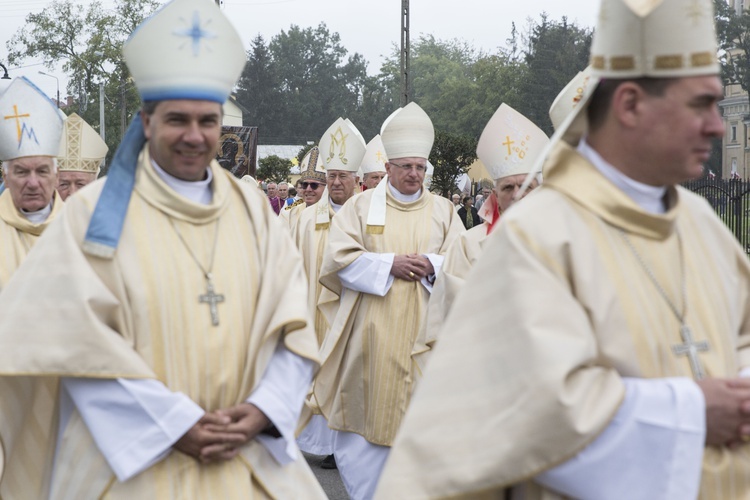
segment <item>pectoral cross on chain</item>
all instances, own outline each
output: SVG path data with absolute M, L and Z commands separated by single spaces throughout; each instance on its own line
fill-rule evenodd
M 707 341 L 694 341 L 690 329 L 685 325 L 681 325 L 680 332 L 683 342 L 683 344 L 672 345 L 672 349 L 675 355 L 680 356 L 687 356 L 694 376 L 697 381 L 705 378 L 705 373 L 699 359 L 699 352 L 707 352 L 710 348 Z
M 199 303 L 208 303 L 209 305 L 212 323 L 213 326 L 219 326 L 219 321 L 217 303 L 224 302 L 225 298 L 223 294 L 215 294 L 212 278 L 212 274 L 206 274 L 207 286 L 207 293 L 199 296 Z

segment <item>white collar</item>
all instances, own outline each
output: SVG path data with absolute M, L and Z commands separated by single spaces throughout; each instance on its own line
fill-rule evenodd
M 666 211 L 664 203 L 664 198 L 667 188 L 662 186 L 651 186 L 634 180 L 626 175 L 602 158 L 600 154 L 591 147 L 584 138 L 580 140 L 577 150 L 581 155 L 592 163 L 600 172 L 606 178 L 627 195 L 640 207 L 648 212 L 656 214 L 664 214 Z
M 421 188 L 415 193 L 411 195 L 406 195 L 397 190 L 390 182 L 390 179 L 388 182 L 388 187 L 392 195 L 399 201 L 403 203 L 406 202 L 411 202 L 416 201 L 420 197 L 422 192 Z
M 52 201 L 48 205 L 39 210 L 33 212 L 29 212 L 22 209 L 21 208 L 20 212 L 27 220 L 33 224 L 40 224 L 46 221 L 51 213 L 52 209 Z
M 212 168 L 207 168 L 207 175 L 206 179 L 199 181 L 188 181 L 177 178 L 163 170 L 152 158 L 151 163 L 159 177 L 171 188 L 180 195 L 198 204 L 207 205 L 212 202 L 212 194 L 210 186 L 213 179 Z
M 340 209 L 342 206 L 335 203 L 329 198 L 329 203 L 335 214 L 336 213 L 340 210 Z

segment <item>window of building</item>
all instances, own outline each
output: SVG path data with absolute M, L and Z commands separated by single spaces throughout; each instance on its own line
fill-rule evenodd
M 731 140 L 732 142 L 736 142 L 737 140 L 736 134 L 737 130 L 736 130 L 737 128 L 734 124 L 731 128 Z

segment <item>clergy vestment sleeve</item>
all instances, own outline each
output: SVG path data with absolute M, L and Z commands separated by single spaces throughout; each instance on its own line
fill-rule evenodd
M 338 276 L 343 287 L 360 292 L 384 297 L 393 284 L 394 278 L 390 273 L 395 256 L 393 253 L 383 253 L 365 252 L 349 265 L 338 272 Z
M 315 363 L 297 355 L 285 348 L 283 341 L 279 341 L 269 364 L 259 384 L 247 401 L 260 409 L 269 419 L 282 436 L 278 438 L 263 434 L 257 436 L 257 440 L 263 445 L 280 464 L 284 465 L 297 459 L 299 455 L 296 444 L 295 431 L 312 378 Z
M 161 381 L 149 379 L 114 379 L 62 378 L 62 384 L 76 406 L 99 449 L 120 481 L 124 481 L 136 475 L 167 456 L 173 444 L 183 436 L 206 412 L 182 393 L 170 391 Z
M 594 441 L 571 459 L 538 475 L 536 481 L 549 488 L 574 498 L 601 500 L 627 498 L 673 499 L 680 498 L 696 498 L 698 494 L 705 438 L 705 401 L 701 390 L 691 379 L 684 378 L 643 379 L 623 378 L 626 396 L 614 419 Z
M 439 274 L 441 268 L 445 257 L 437 254 L 428 253 L 423 255 L 431 262 L 434 271 L 431 275 L 421 279 L 421 283 L 429 293 L 432 293 L 433 285 L 435 280 Z

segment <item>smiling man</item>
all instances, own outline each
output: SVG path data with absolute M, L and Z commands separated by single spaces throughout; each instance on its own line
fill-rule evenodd
M 302 213 L 306 208 L 315 204 L 320 200 L 325 190 L 326 184 L 325 170 L 319 150 L 318 146 L 313 146 L 305 155 L 300 165 L 301 176 L 299 181 L 301 198 L 290 205 L 281 210 L 279 217 L 283 222 L 285 227 L 289 228 L 292 235 L 296 234 L 296 230 L 299 219 Z
M 410 356 L 434 282 L 448 247 L 464 229 L 450 202 L 422 188 L 434 136 L 432 121 L 416 103 L 410 103 L 387 120 L 381 135 L 388 161 L 386 168 L 388 175 L 378 186 L 350 199 L 333 218 L 319 278 L 326 289 L 321 291 L 319 306 L 330 326 L 321 348 L 323 364 L 316 378 L 314 395 L 336 436 L 334 440 L 334 455 L 349 495 L 355 499 L 370 498 L 411 396 L 414 366 Z
M 246 62 L 240 36 L 214 3 L 203 0 L 172 0 L 143 23 L 122 48 L 144 105 L 117 151 L 108 175 L 69 199 L 62 216 L 51 226 L 15 283 L 0 319 L 0 411 L 1 497 L 6 498 L 87 498 L 117 496 L 133 498 L 322 498 L 326 497 L 297 448 L 294 433 L 317 361 L 317 344 L 307 307 L 306 282 L 299 254 L 260 190 L 236 179 L 214 161 L 221 131 L 222 107 Z M 33 469 L 35 481 L 23 481 Z
M 55 105 L 30 82 L 24 78 L 14 79 L 0 99 L 0 156 L 6 190 L 0 196 L 0 289 L 4 286 L 25 258 L 32 246 L 48 225 L 59 213 L 63 204 L 55 190 L 58 176 L 56 159 L 63 127 L 63 122 Z

